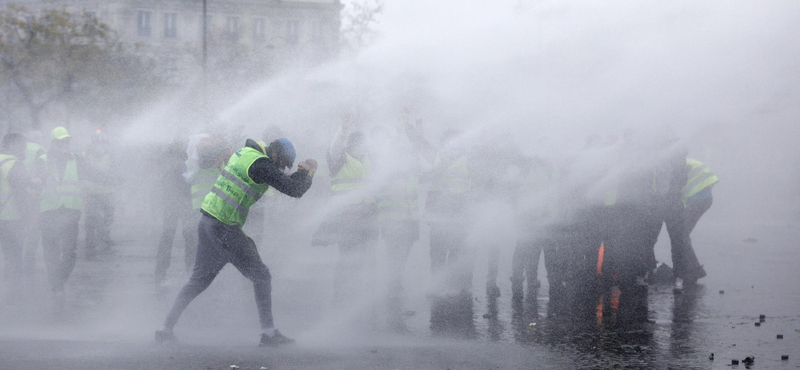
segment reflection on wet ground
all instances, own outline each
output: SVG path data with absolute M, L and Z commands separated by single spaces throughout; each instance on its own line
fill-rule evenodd
M 409 285 L 405 303 L 392 308 L 396 319 L 386 330 L 378 328 L 378 336 L 401 337 L 401 343 L 421 343 L 449 349 L 453 339 L 462 343 L 454 353 L 473 352 L 475 347 L 499 345 L 511 352 L 520 351 L 530 354 L 549 353 L 563 363 L 551 366 L 557 368 L 720 368 L 752 355 L 756 358 L 753 368 L 797 368 L 796 350 L 800 337 L 798 287 L 787 282 L 800 277 L 794 267 L 798 254 L 796 250 L 779 250 L 760 256 L 748 246 L 734 246 L 717 256 L 718 265 L 709 267 L 710 278 L 703 285 L 687 288 L 683 294 L 675 294 L 667 285 L 638 289 L 610 290 L 601 295 L 590 289 L 572 299 L 551 297 L 547 284 L 523 300 L 512 300 L 510 290 L 504 290 L 499 298 L 489 298 L 484 294 L 465 293 L 421 298 L 426 293 Z M 53 318 L 46 282 L 42 271 L 29 278 L 25 301 L 0 309 L 0 339 L 6 343 L 44 339 L 86 340 L 150 344 L 152 335 L 186 276 L 177 269 L 171 272 L 172 283 L 156 290 L 152 283 L 153 259 L 132 242 L 119 256 L 91 262 L 81 260 L 70 282 L 66 309 L 57 319 Z M 194 304 L 179 328 L 186 336 L 187 345 L 225 343 L 236 346 L 249 346 L 259 334 L 253 324 L 257 318 L 250 285 L 230 269 Z M 313 335 L 337 338 L 319 325 L 326 320 L 323 313 L 330 298 L 319 284 L 332 270 L 323 268 L 305 269 L 313 273 L 290 275 L 275 262 L 277 279 L 275 286 L 277 316 L 289 333 Z M 725 269 L 725 261 L 751 257 L 755 263 L 732 269 Z M 502 363 L 506 360 L 498 353 L 491 363 Z M 781 360 L 781 355 L 791 355 L 787 361 Z

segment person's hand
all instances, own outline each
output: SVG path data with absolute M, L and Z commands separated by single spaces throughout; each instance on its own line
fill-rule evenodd
M 304 161 L 297 165 L 299 169 L 307 171 L 312 177 L 317 168 L 317 161 L 313 159 L 307 159 Z

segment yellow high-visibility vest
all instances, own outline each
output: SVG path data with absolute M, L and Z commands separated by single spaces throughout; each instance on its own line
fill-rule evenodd
M 691 158 L 687 158 L 686 162 L 691 168 L 689 172 L 687 183 L 682 190 L 684 204 L 691 198 L 703 190 L 719 182 L 719 180 L 715 174 L 706 166 L 701 162 Z
M 40 212 L 49 211 L 58 209 L 62 207 L 82 211 L 83 207 L 82 188 L 78 173 L 76 157 L 71 154 L 66 163 L 64 174 L 60 174 L 55 165 L 48 160 L 47 153 L 39 157 L 45 161 L 47 177 L 42 193 L 40 203 Z
M 349 154 L 345 153 L 346 159 L 342 167 L 331 180 L 332 185 L 331 189 L 334 196 L 339 196 L 353 192 L 362 188 L 364 183 L 372 171 L 371 161 L 367 158 L 362 162 L 353 157 Z M 349 201 L 353 204 L 360 203 L 375 203 L 375 197 L 364 195 L 363 196 L 354 198 Z

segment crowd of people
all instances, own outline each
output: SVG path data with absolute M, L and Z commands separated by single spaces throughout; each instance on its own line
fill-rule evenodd
M 474 237 L 481 204 L 504 204 L 514 211 L 516 239 L 510 275 L 512 300 L 534 299 L 540 286 L 538 267 L 543 255 L 552 308 L 569 310 L 585 299 L 594 310 L 598 299 L 614 310 L 620 297 L 645 294 L 656 266 L 654 248 L 664 223 L 669 234 L 674 272 L 670 279 L 677 294 L 707 275 L 694 252 L 690 235 L 700 218 L 712 206 L 712 188 L 719 180 L 702 162 L 691 158 L 675 136 L 665 131 L 654 137 L 627 130 L 622 138 L 589 136 L 579 152 L 551 157 L 526 155 L 511 138 L 450 128 L 443 131 L 436 142 L 426 139 L 420 122 L 412 123 L 409 109 L 394 124 L 369 126 L 346 113 L 327 150 L 323 184 L 330 184 L 330 197 L 319 213 L 326 215 L 311 239 L 312 246 L 337 245 L 339 255 L 333 280 L 333 306 L 343 306 L 356 299 L 361 289 L 373 282 L 367 272 L 374 263 L 377 244 L 385 244 L 388 316 L 401 326 L 406 267 L 412 248 L 429 239 L 430 271 L 434 297 L 472 295 L 475 267 L 487 266 L 486 297 L 500 297 L 498 281 L 501 245 Z M 185 242 L 184 267 L 192 275 L 180 291 L 156 339 L 161 342 L 175 340 L 173 329 L 190 302 L 208 287 L 225 264 L 232 263 L 253 285 L 263 333 L 260 344 L 270 347 L 294 342 L 277 330 L 272 315 L 271 276 L 256 247 L 266 214 L 277 217 L 260 198 L 284 196 L 300 198 L 311 188 L 318 164 L 311 158 L 297 163 L 294 144 L 274 127 L 241 143 L 217 134 L 199 133 L 169 147 L 161 156 L 164 167 L 159 203 L 163 208 L 163 228 L 156 252 L 155 284 L 164 284 L 171 259 L 171 249 L 180 224 Z M 70 133 L 62 126 L 52 130 L 48 149 L 38 133 L 5 135 L 0 160 L 0 236 L 10 297 L 19 293 L 22 272 L 41 242 L 54 301 L 63 305 L 64 287 L 76 263 L 80 217 L 85 212 L 86 256 L 91 259 L 116 253 L 110 234 L 114 211 L 113 190 L 118 183 L 106 135 L 98 129 L 85 152 L 77 154 L 70 149 Z M 421 239 L 422 229 L 429 230 L 429 238 Z

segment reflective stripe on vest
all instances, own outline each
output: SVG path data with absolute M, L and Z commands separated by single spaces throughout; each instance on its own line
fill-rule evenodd
M 687 183 L 682 190 L 684 203 L 689 199 L 696 195 L 703 190 L 717 183 L 719 180 L 711 170 L 701 162 L 687 157 L 686 162 L 691 168 L 689 172 Z
M 449 165 L 442 176 L 438 178 L 434 185 L 434 189 L 452 194 L 462 194 L 470 191 L 471 187 L 470 185 L 468 159 L 466 155 L 463 155 Z M 437 162 L 440 161 L 437 157 Z
M 346 159 L 342 167 L 331 180 L 332 185 L 331 189 L 334 196 L 345 194 L 361 188 L 363 183 L 371 172 L 371 162 L 367 157 L 363 163 L 345 152 Z M 375 203 L 375 198 L 367 196 L 362 196 L 350 200 L 351 204 L 360 203 Z
M 249 147 L 245 147 L 234 153 L 231 157 L 210 191 L 205 197 L 201 207 L 206 212 L 225 224 L 242 226 L 245 224 L 249 209 L 267 190 L 269 186 L 265 184 L 257 184 L 249 176 L 248 171 L 252 164 L 259 158 L 267 158 L 265 153 Z
M 212 190 L 217 179 L 220 175 L 220 170 L 217 168 L 210 168 L 197 171 L 190 182 L 191 186 L 192 209 L 196 210 L 200 209 L 207 194 Z
M 82 187 L 78 176 L 77 161 L 73 155 L 67 160 L 64 172 L 62 177 L 59 176 L 57 167 L 50 162 L 45 154 L 40 157 L 45 161 L 46 165 L 47 177 L 45 185 L 43 189 L 40 204 L 40 212 L 55 210 L 63 207 L 68 209 L 83 210 Z
M 16 157 L 5 154 L 0 154 L 0 220 L 4 221 L 19 220 L 21 216 L 14 200 L 13 197 L 9 180 L 9 175 L 10 171 L 16 162 Z

